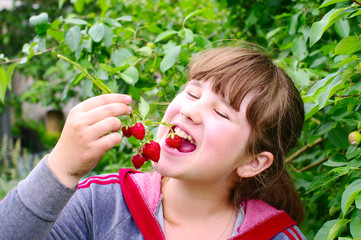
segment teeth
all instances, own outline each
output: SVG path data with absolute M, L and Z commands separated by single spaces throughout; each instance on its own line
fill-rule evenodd
M 195 144 L 193 137 L 189 135 L 185 132 L 179 128 L 177 127 L 175 127 L 174 132 L 179 136 L 182 138 L 187 139 L 192 143 Z

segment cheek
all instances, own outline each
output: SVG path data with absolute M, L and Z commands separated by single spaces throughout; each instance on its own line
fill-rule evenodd
M 217 131 L 211 131 L 211 135 L 210 138 L 213 139 L 212 143 L 218 145 L 219 145 L 220 141 L 224 143 L 224 147 L 232 149 L 235 148 L 239 149 L 241 146 L 243 150 L 249 138 L 250 132 L 251 131 L 247 128 L 240 128 L 237 124 L 237 126 L 236 126 L 232 124 L 228 125 L 221 125 L 217 127 Z

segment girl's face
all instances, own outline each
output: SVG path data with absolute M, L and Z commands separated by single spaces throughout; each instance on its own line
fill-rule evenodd
M 222 96 L 214 93 L 211 89 L 211 81 L 197 81 L 191 80 L 187 84 L 185 89 L 172 100 L 164 115 L 163 120 L 176 126 L 176 131 L 181 130 L 181 135 L 192 140 L 188 141 L 183 141 L 183 146 L 178 150 L 170 148 L 166 145 L 165 140 L 170 132 L 168 126 L 160 125 L 157 134 L 157 139 L 161 146 L 161 156 L 158 163 L 153 163 L 153 166 L 161 175 L 180 179 L 212 183 L 229 183 L 239 179 L 235 170 L 239 166 L 250 158 L 245 153 L 245 148 L 250 134 L 251 128 L 246 118 L 246 110 L 248 105 L 252 98 L 253 94 L 247 94 L 242 103 L 238 112 L 232 108 Z

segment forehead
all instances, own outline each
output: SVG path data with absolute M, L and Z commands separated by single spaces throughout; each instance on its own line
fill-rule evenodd
M 237 111 L 238 111 L 241 104 L 246 95 L 251 92 L 254 92 L 252 88 L 250 88 L 242 82 L 242 79 L 230 79 L 210 77 L 211 78 L 199 79 L 192 79 L 188 82 L 191 84 L 200 86 L 201 82 L 206 82 L 210 83 L 211 88 L 213 92 L 219 95 L 223 98 L 225 102 Z

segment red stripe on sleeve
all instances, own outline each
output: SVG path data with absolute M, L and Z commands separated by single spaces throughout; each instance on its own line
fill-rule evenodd
M 116 183 L 119 183 L 119 175 L 115 174 L 108 174 L 110 175 L 100 176 L 96 176 L 90 177 L 78 184 L 78 189 L 87 188 L 93 183 L 99 184 L 100 185 L 104 185 Z
M 292 232 L 293 230 L 293 232 L 297 237 L 298 239 L 302 240 L 302 238 L 298 232 L 297 229 L 295 229 L 292 225 L 290 228 Z
M 284 230 L 283 233 L 287 235 L 287 237 L 291 240 L 297 240 L 289 231 L 288 229 Z

